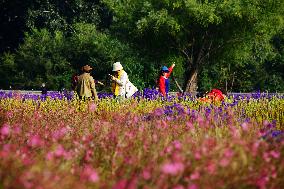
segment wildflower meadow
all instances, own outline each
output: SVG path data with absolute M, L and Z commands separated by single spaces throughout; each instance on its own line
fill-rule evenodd
M 70 188 L 99 188 L 128 189 L 141 188 L 145 189 L 158 188 L 191 189 L 230 188 L 268 188 L 275 189 L 284 188 L 284 96 L 279 94 L 269 94 L 255 93 L 244 95 L 229 95 L 224 102 L 208 103 L 200 101 L 195 97 L 189 95 L 179 96 L 160 97 L 155 90 L 148 89 L 143 92 L 138 92 L 134 98 L 120 102 L 115 101 L 109 94 L 99 94 L 99 101 L 80 101 L 75 98 L 72 93 L 50 93 L 46 96 L 0 92 L 0 188 L 52 189 L 57 188 L 65 189 Z

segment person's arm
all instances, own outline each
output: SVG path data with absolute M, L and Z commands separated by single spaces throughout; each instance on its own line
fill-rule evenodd
M 164 97 L 166 94 L 166 89 L 165 82 L 165 78 L 161 76 L 159 80 L 159 90 L 162 94 Z
M 116 78 L 112 79 L 119 85 L 122 86 L 126 85 L 126 83 L 128 79 L 127 73 L 125 71 L 121 76 L 121 78 L 120 79 Z
M 95 82 L 101 85 L 105 85 L 103 83 L 97 80 Z
M 170 77 L 171 73 L 172 73 L 173 69 L 175 66 L 175 64 L 173 64 L 168 68 L 169 70 L 169 71 L 166 76 L 167 78 Z

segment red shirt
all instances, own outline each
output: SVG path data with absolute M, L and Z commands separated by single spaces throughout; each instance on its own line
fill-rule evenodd
M 220 101 L 224 100 L 224 97 L 222 92 L 218 89 L 212 89 L 208 95 L 208 96 L 212 96 L 214 101 Z
M 167 80 L 170 76 L 173 70 L 173 67 L 172 66 L 168 68 L 169 70 L 169 71 L 167 74 L 166 72 L 164 76 L 161 75 L 158 82 L 159 92 L 162 93 L 163 96 L 165 96 L 168 91 L 166 89 L 166 78 Z

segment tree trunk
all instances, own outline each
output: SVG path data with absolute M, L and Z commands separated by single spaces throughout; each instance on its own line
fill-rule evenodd
M 184 92 L 187 92 L 195 94 L 197 93 L 198 84 L 197 86 L 198 77 L 198 73 L 199 69 L 203 62 L 205 57 L 208 53 L 206 55 L 206 47 L 205 49 L 206 43 L 206 41 L 203 36 L 201 45 L 197 45 L 195 48 L 193 45 L 195 40 L 193 38 L 192 46 L 191 44 L 191 49 L 186 49 L 181 51 L 187 60 L 187 66 L 184 87 Z M 210 49 L 212 44 L 212 41 L 209 45 L 208 49 Z M 190 52 L 190 56 L 189 54 L 188 52 Z
M 190 74 L 186 77 L 188 78 L 186 82 L 186 87 L 184 91 L 186 92 L 195 93 L 197 92 L 197 87 L 198 71 L 197 69 L 193 69 L 188 73 Z

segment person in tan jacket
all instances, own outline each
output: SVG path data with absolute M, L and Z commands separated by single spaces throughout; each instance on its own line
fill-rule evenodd
M 80 99 L 90 99 L 92 98 L 96 100 L 98 99 L 97 93 L 95 87 L 95 82 L 93 78 L 90 74 L 90 73 L 92 69 L 89 65 L 86 65 L 82 67 L 82 74 L 78 76 L 78 79 L 77 84 L 75 90 L 77 93 Z

